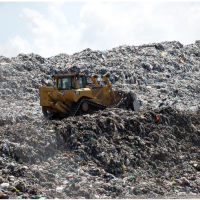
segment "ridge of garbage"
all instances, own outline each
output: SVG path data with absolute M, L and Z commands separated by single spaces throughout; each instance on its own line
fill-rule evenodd
M 174 197 L 178 198 L 193 197 L 198 197 L 200 189 L 200 89 L 200 41 L 185 46 L 177 41 L 172 41 L 138 46 L 123 45 L 110 50 L 102 51 L 88 49 L 69 55 L 63 53 L 49 58 L 44 58 L 36 54 L 20 54 L 16 57 L 8 58 L 0 55 L 0 96 L 1 102 L 0 109 L 1 113 L 0 118 L 0 198 L 30 198 L 34 199 L 57 198 L 154 198 Z M 38 87 L 44 84 L 53 84 L 52 74 L 76 73 L 78 71 L 88 75 L 95 74 L 99 75 L 98 81 L 102 83 L 100 76 L 106 73 L 110 73 L 110 80 L 115 90 L 132 91 L 137 94 L 140 104 L 139 112 L 124 109 L 123 105 L 119 108 L 114 107 L 96 112 L 92 115 L 88 115 L 72 117 L 61 120 L 47 120 L 43 118 L 39 101 Z

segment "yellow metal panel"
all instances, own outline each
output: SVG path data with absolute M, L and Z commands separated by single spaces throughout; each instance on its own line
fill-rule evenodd
M 63 106 L 62 102 L 57 102 L 55 105 L 56 108 L 63 113 L 67 115 L 68 113 L 68 111 L 63 108 Z
M 59 90 L 61 91 L 59 92 L 64 94 L 63 98 L 64 97 L 66 102 L 76 102 L 82 97 L 94 98 L 93 97 L 91 90 L 88 88 L 80 88 L 82 89 L 73 90 L 75 89 L 69 90 Z M 75 94 L 75 92 L 79 92 L 79 94 Z
M 74 102 L 76 102 L 82 97 L 86 97 L 94 99 L 93 98 L 92 91 L 88 88 L 82 88 L 74 91 L 81 92 L 78 94 L 74 94 Z
M 66 102 L 74 102 L 74 90 L 60 90 L 61 93 L 64 93 L 64 95 L 63 95 L 66 100 Z
M 93 97 L 94 95 L 94 99 L 92 99 L 96 102 L 103 104 L 103 88 L 99 89 L 93 89 L 91 90 L 92 92 Z
M 48 92 L 52 91 L 50 92 L 54 91 L 54 87 L 50 87 L 44 86 L 43 87 L 39 87 L 40 101 L 40 105 L 43 106 L 50 106 L 50 102 L 49 104 L 50 99 L 48 93 Z
M 107 105 L 111 105 L 110 91 L 109 91 L 108 87 L 105 87 L 104 85 L 103 90 L 103 104 Z

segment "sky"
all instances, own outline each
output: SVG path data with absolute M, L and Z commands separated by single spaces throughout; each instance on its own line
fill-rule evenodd
M 123 45 L 138 45 L 168 41 L 179 41 L 185 45 L 195 43 L 195 40 L 200 40 L 200 2 L 185 2 L 139 1 L 129 1 L 125 2 L 113 1 L 87 1 L 73 2 L 68 1 L 66 2 L 0 2 L 0 55 L 8 57 L 14 57 L 21 53 L 34 53 L 46 57 L 54 56 L 63 53 L 72 54 L 83 50 L 89 48 L 102 51 Z

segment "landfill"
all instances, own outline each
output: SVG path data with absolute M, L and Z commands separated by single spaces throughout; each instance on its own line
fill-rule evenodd
M 16 57 L 9 58 L 0 56 L 0 188 L 0 199 L 45 199 L 54 198 L 61 199 L 76 198 L 83 199 L 102 198 L 106 199 L 117 198 L 168 198 L 172 197 L 179 198 L 199 198 L 200 190 L 200 43 L 198 39 L 194 44 L 184 45 L 177 41 L 155 43 L 137 46 L 124 45 L 108 50 L 103 51 L 87 49 L 70 55 L 63 53 L 47 58 L 34 54 L 20 54 Z M 123 103 L 96 112 L 91 115 L 87 114 L 82 116 L 69 117 L 61 120 L 54 118 L 44 118 L 39 100 L 39 86 L 45 85 L 53 85 L 52 74 L 79 73 L 84 73 L 89 77 L 94 74 L 98 75 L 97 81 L 101 84 L 105 84 L 100 77 L 109 72 L 109 78 L 114 90 L 131 91 L 137 94 L 137 109 L 133 111 L 127 108 Z

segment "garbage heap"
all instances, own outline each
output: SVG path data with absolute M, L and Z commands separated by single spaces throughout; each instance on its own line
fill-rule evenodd
M 183 197 L 198 196 L 200 187 L 200 163 L 199 159 L 200 119 L 199 109 L 200 105 L 200 42 L 184 46 L 179 41 L 173 41 L 137 46 L 131 46 L 125 45 L 105 51 L 97 51 L 86 49 L 73 55 L 61 54 L 48 58 L 44 58 L 36 54 L 20 54 L 16 57 L 10 58 L 0 56 L 0 155 L 0 198 L 30 198 L 34 199 L 45 198 L 130 198 Z M 118 108 L 108 108 L 90 115 L 79 116 L 61 120 L 46 120 L 42 115 L 39 99 L 38 86 L 46 84 L 53 85 L 52 75 L 58 73 L 75 73 L 82 72 L 88 75 L 95 74 L 99 75 L 98 82 L 102 84 L 101 75 L 110 72 L 110 80 L 115 90 L 131 91 L 136 94 L 140 105 L 140 110 L 136 112 L 125 110 L 122 106 Z
M 110 80 L 115 90 L 116 89 L 132 90 L 136 93 L 141 105 L 141 109 L 155 107 L 170 106 L 182 110 L 191 110 L 195 111 L 199 109 L 200 105 L 200 74 L 200 44 L 197 40 L 195 44 L 183 45 L 177 41 L 155 43 L 137 46 L 125 45 L 114 48 L 110 50 L 103 51 L 87 49 L 70 55 L 62 53 L 58 55 L 48 58 L 44 58 L 36 54 L 20 54 L 16 57 L 8 58 L 0 55 L 0 98 L 6 100 L 2 107 L 5 108 L 5 104 L 10 107 L 9 103 L 11 102 L 16 104 L 15 100 L 27 102 L 36 102 L 39 100 L 38 87 L 45 84 L 53 85 L 52 74 L 58 74 L 82 72 L 89 76 L 93 74 L 99 75 L 98 82 L 102 84 L 101 74 L 110 73 Z M 8 115 L 5 111 L 5 117 Z
M 200 187 L 200 150 L 199 146 L 200 142 L 200 113 L 188 113 L 168 107 L 137 112 L 114 108 L 108 108 L 90 115 L 71 117 L 61 121 L 55 120 L 50 121 L 43 119 L 24 119 L 16 124 L 1 126 L 2 139 L 0 145 L 1 157 L 0 161 L 1 185 L 1 195 L 4 197 L 15 198 L 30 198 L 34 199 L 43 198 L 137 198 L 142 197 L 146 198 L 167 197 L 187 197 L 187 195 L 198 195 Z

